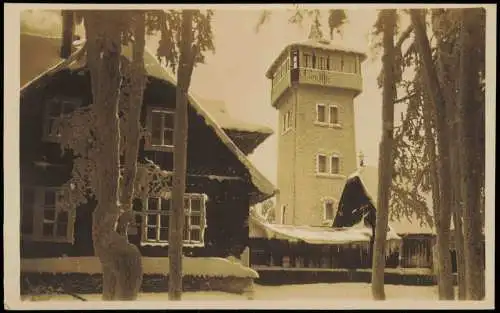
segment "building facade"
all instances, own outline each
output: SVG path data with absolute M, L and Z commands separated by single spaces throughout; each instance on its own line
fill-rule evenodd
M 348 175 L 356 170 L 357 164 L 355 141 L 354 108 L 353 103 L 354 99 L 362 90 L 361 64 L 366 57 L 364 54 L 332 45 L 329 41 L 311 39 L 307 41 L 288 45 L 270 67 L 265 76 L 272 81 L 271 104 L 279 111 L 278 152 L 278 190 L 276 212 L 277 222 L 282 224 L 319 226 L 331 224 L 336 212 L 339 198 Z

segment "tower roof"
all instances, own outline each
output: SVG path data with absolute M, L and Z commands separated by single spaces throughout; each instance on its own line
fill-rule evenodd
M 362 52 L 355 49 L 352 49 L 335 44 L 334 44 L 329 40 L 322 39 L 318 40 L 314 39 L 308 39 L 308 40 L 291 43 L 284 48 L 279 55 L 273 62 L 266 72 L 266 77 L 270 79 L 272 78 L 272 75 L 275 70 L 282 55 L 289 52 L 292 47 L 304 47 L 323 50 L 328 51 L 334 51 L 348 53 L 357 55 L 361 57 L 361 62 L 365 60 L 367 56 Z

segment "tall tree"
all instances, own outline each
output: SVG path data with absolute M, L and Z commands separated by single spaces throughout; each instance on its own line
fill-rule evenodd
M 87 65 L 90 73 L 93 103 L 88 107 L 78 109 L 69 119 L 62 122 L 64 128 L 61 144 L 63 149 L 72 151 L 75 157 L 71 180 L 66 184 L 71 191 L 71 206 L 75 207 L 93 197 L 97 200 L 93 221 L 92 234 L 96 256 L 100 259 L 103 270 L 103 300 L 132 300 L 136 298 L 142 281 L 142 268 L 140 252 L 136 246 L 127 242 L 127 227 L 133 221 L 131 211 L 132 199 L 153 196 L 161 196 L 170 191 L 172 176 L 153 163 L 137 163 L 139 138 L 149 135 L 141 130 L 139 121 L 145 83 L 144 49 L 146 33 L 161 32 L 161 38 L 157 56 L 165 61 L 175 71 L 179 66 L 177 93 L 178 108 L 185 108 L 179 115 L 181 130 L 176 130 L 176 137 L 186 139 L 186 127 L 187 93 L 193 68 L 196 63 L 204 62 L 203 53 L 208 50 L 214 51 L 211 27 L 211 11 L 205 14 L 195 10 L 191 14 L 196 22 L 182 25 L 184 33 L 181 37 L 181 13 L 177 11 L 76 11 L 79 20 L 83 17 L 86 36 Z M 132 45 L 131 61 L 124 58 L 122 47 Z M 63 32 L 67 38 L 71 38 L 71 24 L 68 17 Z M 172 236 L 182 245 L 182 228 Z M 177 195 L 177 212 L 183 213 L 183 204 Z M 185 157 L 184 153 L 184 168 L 181 164 L 178 176 L 185 175 Z M 178 145 L 185 150 L 186 140 Z M 179 189 L 179 182 L 174 182 L 175 187 Z M 183 160 L 177 156 L 177 164 Z M 195 36 L 184 35 L 194 32 Z
M 384 282 L 385 260 L 385 249 L 388 226 L 389 202 L 391 191 L 392 172 L 393 166 L 392 155 L 394 116 L 394 102 L 396 95 L 396 86 L 393 67 L 395 58 L 394 39 L 397 22 L 397 15 L 395 9 L 385 9 L 380 11 L 379 16 L 383 30 L 383 41 L 384 53 L 382 59 L 384 72 L 383 83 L 382 123 L 383 127 L 382 132 L 382 137 L 379 150 L 379 168 L 378 197 L 373 255 L 372 274 L 372 293 L 375 300 L 385 300 Z
M 464 227 L 465 251 L 466 300 L 483 300 L 485 293 L 482 242 L 482 230 L 481 197 L 480 190 L 481 170 L 477 168 L 476 154 L 478 149 L 477 126 L 478 120 L 474 117 L 478 116 L 478 112 L 481 108 L 476 103 L 477 92 L 475 88 L 480 80 L 480 76 L 478 70 L 480 57 L 474 43 L 474 37 L 480 37 L 482 31 L 480 22 L 484 15 L 484 9 L 479 8 L 461 10 L 460 55 L 460 78 L 458 92 L 458 106 L 460 113 L 458 128 L 462 145 L 460 156 L 462 172 L 462 199 L 464 206 Z
M 450 139 L 448 143 L 450 148 L 450 170 L 451 190 L 452 205 L 453 207 L 454 241 L 458 278 L 458 298 L 462 300 L 465 299 L 465 290 L 466 286 L 465 277 L 464 244 L 463 238 L 462 215 L 461 186 L 460 182 L 462 178 L 460 163 L 460 145 L 457 126 L 457 122 L 459 118 L 459 112 L 456 105 L 456 93 L 458 80 L 459 54 L 458 39 L 459 35 L 458 10 L 435 9 L 431 11 L 432 31 L 436 39 L 436 66 L 446 105 L 446 113 L 449 121 Z
M 440 191 L 440 200 L 439 217 L 435 219 L 437 238 L 437 246 L 439 294 L 440 299 L 446 300 L 450 300 L 454 298 L 452 274 L 451 269 L 450 240 L 451 204 L 451 192 L 450 188 L 445 188 L 450 180 L 450 169 L 449 165 L 450 151 L 448 143 L 450 136 L 447 125 L 446 106 L 443 94 L 433 62 L 431 48 L 426 32 L 424 16 L 422 10 L 411 9 L 410 14 L 415 33 L 415 43 L 422 61 L 425 85 L 429 93 L 431 101 L 435 109 L 436 126 L 438 141 L 438 159 L 439 165 L 438 167 Z
M 179 63 L 177 74 L 176 105 L 174 136 L 174 173 L 172 198 L 173 212 L 173 217 L 170 221 L 169 234 L 169 300 L 181 300 L 182 294 L 182 247 L 184 224 L 184 195 L 186 180 L 186 176 L 188 125 L 188 103 L 187 92 L 189 88 L 192 73 L 194 65 L 194 55 L 192 43 L 193 41 L 193 10 L 183 10 L 180 34 L 181 37 Z

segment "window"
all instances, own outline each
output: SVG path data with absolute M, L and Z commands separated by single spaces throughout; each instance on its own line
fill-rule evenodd
M 316 59 L 316 67 L 321 70 L 326 70 L 328 69 L 327 58 L 320 56 L 319 55 Z
M 330 57 L 330 70 L 333 71 L 341 72 L 342 70 L 342 59 L 340 55 L 336 54 Z
M 160 109 L 152 109 L 150 117 L 150 130 L 151 136 L 150 141 L 152 148 L 158 148 L 167 147 L 172 148 L 174 144 L 174 126 L 175 112 L 170 110 Z
M 33 187 L 31 188 L 23 188 L 22 192 L 21 203 L 22 210 L 21 217 L 21 231 L 22 235 L 29 239 L 39 241 L 72 242 L 73 236 L 73 227 L 72 223 L 71 212 L 64 208 L 65 194 L 65 190 L 54 187 L 47 188 L 43 187 Z
M 281 224 L 285 224 L 286 220 L 286 210 L 287 206 L 286 205 L 282 205 L 281 216 Z
M 356 73 L 356 59 L 354 56 L 350 55 L 345 55 L 343 59 L 343 71 L 347 73 Z
M 326 106 L 323 104 L 317 104 L 316 109 L 316 118 L 317 122 L 321 123 L 325 123 L 327 122 L 326 115 Z
M 325 155 L 321 155 L 321 154 L 317 156 L 317 173 L 327 173 L 327 156 Z
M 327 199 L 323 201 L 323 219 L 326 221 L 332 221 L 334 217 L 335 207 L 335 201 L 332 199 Z
M 313 68 L 313 56 L 310 54 L 303 53 L 305 54 L 303 54 L 304 58 L 304 67 L 309 68 Z
M 171 216 L 171 198 L 151 197 L 144 201 L 138 200 L 134 202 L 134 210 L 136 213 L 136 224 L 141 225 L 141 241 L 144 243 L 153 243 L 168 244 L 169 228 L 169 220 Z M 185 194 L 184 201 L 185 219 L 183 240 L 185 245 L 203 245 L 204 241 L 204 231 L 206 227 L 205 218 L 206 206 L 205 208 L 206 196 L 199 194 Z
M 50 141 L 58 141 L 61 134 L 61 128 L 60 123 L 61 119 L 69 116 L 75 109 L 81 105 L 81 100 L 74 98 L 59 97 L 55 97 L 45 102 L 45 108 L 44 135 L 45 140 Z
M 292 113 L 289 109 L 289 111 L 285 112 L 283 116 L 283 125 L 282 129 L 283 133 L 287 132 L 288 130 L 292 128 Z
M 331 162 L 330 173 L 333 174 L 339 174 L 340 172 L 340 158 L 337 156 L 335 155 L 331 157 Z
M 316 123 L 320 125 L 321 126 L 340 127 L 339 116 L 339 110 L 338 106 L 334 104 L 332 105 L 326 105 L 322 103 L 318 103 L 316 106 Z
M 329 108 L 329 124 L 331 125 L 335 125 L 339 124 L 338 107 L 335 105 L 330 105 Z
M 339 175 L 341 172 L 341 166 L 340 157 L 336 154 L 331 155 L 325 154 L 318 154 L 316 157 L 316 170 L 317 174 L 330 175 Z

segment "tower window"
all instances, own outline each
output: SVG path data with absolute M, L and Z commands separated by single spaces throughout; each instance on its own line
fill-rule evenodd
M 304 67 L 309 68 L 313 68 L 313 58 L 311 54 L 307 54 L 305 53 L 303 54 L 304 58 Z
M 330 105 L 329 108 L 329 122 L 332 126 L 333 125 L 339 124 L 339 120 L 338 107 L 335 105 Z
M 330 175 L 337 175 L 341 173 L 341 167 L 340 156 L 337 154 L 333 154 L 329 155 L 325 154 L 317 154 L 316 161 L 316 168 L 317 174 Z
M 328 199 L 323 201 L 323 219 L 326 221 L 332 221 L 334 217 L 335 205 L 335 201 L 332 199 Z
M 321 123 L 325 123 L 327 122 L 326 115 L 326 106 L 323 104 L 317 104 L 316 109 L 316 118 L 317 122 Z
M 317 62 L 316 63 L 318 69 L 322 70 L 326 70 L 328 69 L 327 58 L 320 56 L 319 55 L 316 59 Z
M 317 156 L 317 172 L 320 173 L 326 174 L 327 172 L 327 156 L 325 155 L 320 154 L 318 155 Z
M 339 174 L 340 172 L 340 158 L 337 156 L 335 155 L 331 157 L 331 162 L 330 173 L 333 174 Z
M 281 216 L 281 223 L 284 224 L 285 224 L 286 214 L 286 210 L 287 206 L 286 205 L 282 205 Z
M 292 128 L 292 111 L 290 110 L 286 112 L 285 112 L 283 116 L 283 125 L 282 129 L 283 133 L 287 131 Z

